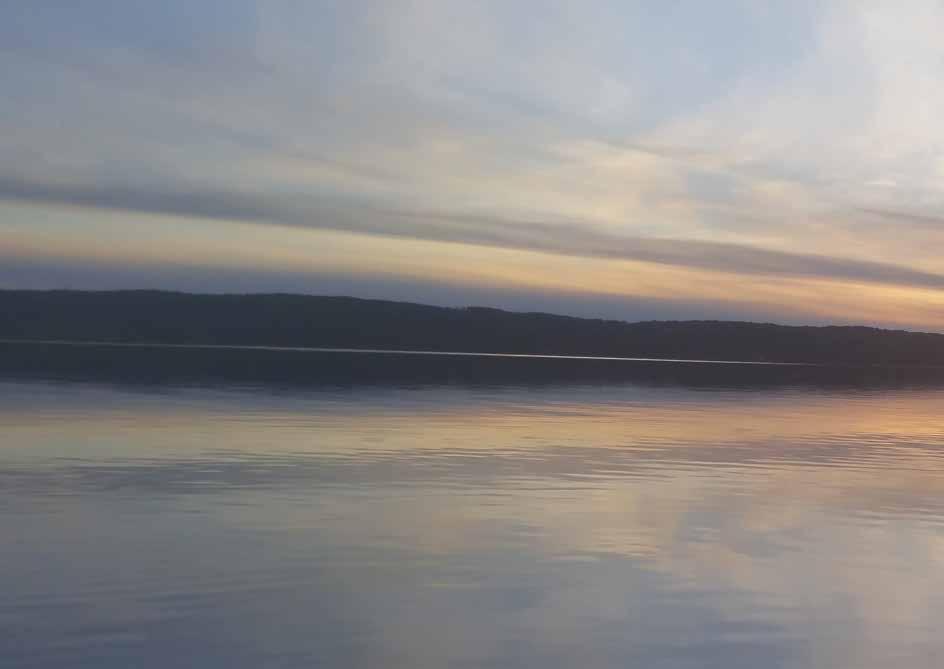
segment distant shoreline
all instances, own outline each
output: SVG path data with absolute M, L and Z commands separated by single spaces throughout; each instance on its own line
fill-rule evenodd
M 371 354 L 480 357 L 604 361 L 643 362 L 704 364 L 821 367 L 828 366 L 822 363 L 756 361 L 690 359 L 607 356 L 534 354 L 454 351 L 439 351 L 396 349 L 372 349 L 325 347 L 207 344 L 180 344 L 153 342 L 72 341 L 68 340 L 21 340 L 0 338 L 0 344 L 27 345 L 50 345 L 84 347 L 158 348 L 167 349 L 200 349 L 281 351 L 288 352 L 352 353 Z
M 664 363 L 835 366 L 944 367 L 944 335 L 858 326 L 789 326 L 766 323 L 703 320 L 630 322 L 581 318 L 544 313 L 520 313 L 485 307 L 455 308 L 349 297 L 276 294 L 197 294 L 160 291 L 54 291 L 0 290 L 0 340 L 78 345 L 225 348 L 249 350 L 357 352 L 361 353 L 587 360 Z

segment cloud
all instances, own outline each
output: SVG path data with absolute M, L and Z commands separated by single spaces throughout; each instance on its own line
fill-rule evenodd
M 903 223 L 920 227 L 929 227 L 935 229 L 939 229 L 944 227 L 944 215 L 934 215 L 929 213 L 921 214 L 905 211 L 887 210 L 863 207 L 859 210 L 864 213 L 877 218 L 885 222 L 901 224 Z
M 0 198 L 7 199 L 189 217 L 269 223 L 363 234 L 511 248 L 583 257 L 626 260 L 737 274 L 808 278 L 944 289 L 944 276 L 892 264 L 771 250 L 751 246 L 700 240 L 667 239 L 619 236 L 578 223 L 549 223 L 457 214 L 384 210 L 365 207 L 328 207 L 309 197 L 273 197 L 268 195 L 180 188 L 163 190 L 95 184 L 83 185 L 41 184 L 0 177 Z
M 929 2 L 892 9 L 879 4 L 832 2 L 759 7 L 741 2 L 668 10 L 660 3 L 450 3 L 407 0 L 382 3 L 188 3 L 172 0 L 155 7 L 139 2 L 50 3 L 34 11 L 11 6 L 0 10 L 4 57 L 0 62 L 0 83 L 9 102 L 0 129 L 0 195 L 7 200 L 229 221 L 247 221 L 599 258 L 611 258 L 757 277 L 826 280 L 940 290 L 944 267 L 933 251 L 944 239 L 934 225 L 882 225 L 878 211 L 933 217 L 943 210 L 941 144 L 934 120 L 944 112 L 944 98 L 933 89 L 944 50 L 932 29 L 941 11 Z

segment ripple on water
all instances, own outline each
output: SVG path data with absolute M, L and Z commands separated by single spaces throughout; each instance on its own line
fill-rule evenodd
M 938 418 L 944 390 L 924 388 L 709 384 L 702 377 L 697 387 L 634 382 L 326 387 L 301 388 L 153 387 L 18 381 L 0 382 L 0 526 L 3 530 L 0 613 L 0 656 L 20 667 L 162 667 L 182 659 L 195 666 L 654 666 L 935 667 L 944 647 L 936 626 L 944 610 L 944 429 Z

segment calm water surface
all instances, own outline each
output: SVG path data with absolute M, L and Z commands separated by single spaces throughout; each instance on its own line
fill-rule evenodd
M 130 353 L 101 352 L 71 364 L 7 346 L 0 353 L 0 442 L 0 665 L 15 667 L 742 667 L 940 667 L 944 661 L 944 384 L 892 374 L 759 369 L 579 361 L 421 361 L 364 354 L 295 354 L 276 363 L 234 351 L 215 363 L 205 351 L 183 365 L 173 352 L 135 369 Z

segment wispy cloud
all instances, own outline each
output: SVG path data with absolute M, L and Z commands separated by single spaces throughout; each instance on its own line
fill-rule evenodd
M 944 139 L 938 129 L 944 96 L 936 92 L 944 50 L 934 28 L 944 17 L 937 3 L 920 1 L 896 8 L 881 3 L 807 2 L 760 6 L 737 1 L 668 11 L 661 3 L 455 3 L 420 0 L 305 4 L 173 0 L 158 4 L 89 2 L 0 9 L 0 81 L 7 103 L 0 127 L 0 199 L 225 221 L 246 221 L 598 258 L 620 259 L 750 277 L 777 277 L 940 289 L 944 265 L 933 251 L 944 239 L 934 220 L 944 209 L 940 181 Z M 312 250 L 312 266 L 330 266 L 331 258 Z
M 626 260 L 737 274 L 812 278 L 944 289 L 944 275 L 924 272 L 893 264 L 778 251 L 743 245 L 700 240 L 668 239 L 614 235 L 579 223 L 553 223 L 492 218 L 483 216 L 343 206 L 329 208 L 310 198 L 253 196 L 244 192 L 169 190 L 158 191 L 121 187 L 38 184 L 0 178 L 0 196 L 10 199 L 222 220 L 250 221 L 372 235 L 522 249 L 568 255 Z

